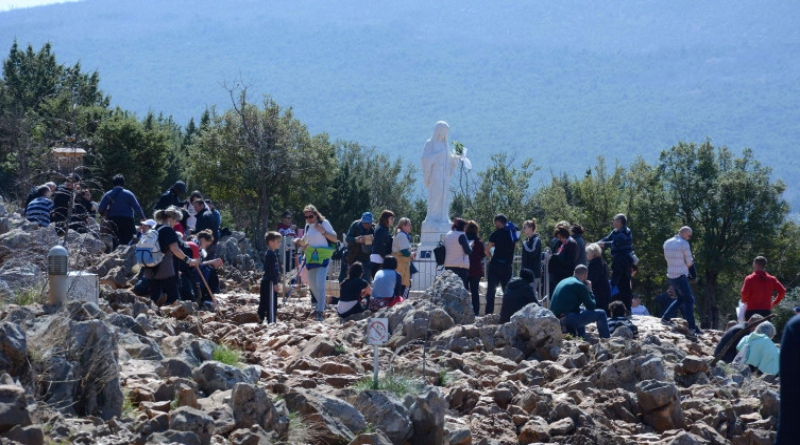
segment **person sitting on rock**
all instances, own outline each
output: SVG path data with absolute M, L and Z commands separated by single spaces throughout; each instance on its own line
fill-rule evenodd
M 719 356 L 726 347 L 740 332 L 746 328 L 747 322 L 735 323 L 730 327 L 724 333 L 714 351 L 714 357 Z M 720 360 L 726 363 L 731 363 L 737 355 L 737 349 L 732 345 L 725 353 Z M 751 317 L 750 324 L 754 325 L 750 329 L 751 333 L 756 325 L 754 323 L 763 318 L 761 315 L 755 314 Z
M 623 327 L 627 327 L 634 336 L 638 335 L 638 329 L 631 320 L 626 317 L 627 311 L 625 305 L 620 301 L 615 301 L 610 304 L 609 308 L 612 316 L 608 320 L 608 327 L 611 334 L 617 329 Z
M 742 338 L 737 346 L 737 350 L 742 354 L 744 363 L 756 368 L 764 374 L 777 375 L 779 372 L 779 359 L 780 351 L 772 340 L 776 333 L 775 327 L 770 322 L 766 321 L 760 324 L 756 327 L 754 332 Z
M 402 288 L 402 277 L 396 272 L 397 264 L 397 260 L 391 254 L 384 257 L 382 269 L 377 272 L 373 280 L 372 294 L 370 300 L 369 309 L 374 312 L 384 307 L 389 307 L 397 302 L 394 297 L 399 296 Z
M 350 266 L 347 277 L 340 285 L 338 302 L 337 303 L 337 310 L 340 317 L 345 318 L 362 312 L 366 309 L 360 304 L 362 299 L 370 295 L 372 290 L 368 282 L 362 278 L 363 272 L 363 265 L 357 261 Z
M 609 338 L 610 334 L 607 322 L 606 313 L 603 309 L 596 309 L 596 304 L 592 292 L 592 285 L 588 278 L 588 267 L 581 265 L 575 267 L 573 276 L 563 280 L 557 285 L 552 298 L 550 309 L 561 321 L 562 325 L 567 329 L 568 333 L 586 338 L 585 326 L 593 322 L 597 323 L 597 329 L 601 338 Z M 582 303 L 585 308 L 582 312 L 580 308 Z
M 51 221 L 50 216 L 55 204 L 50 198 L 52 194 L 51 188 L 46 185 L 41 185 L 37 190 L 37 196 L 27 204 L 25 212 L 26 219 L 37 224 L 41 227 L 48 227 Z
M 514 278 L 509 282 L 502 300 L 499 323 L 505 323 L 509 322 L 512 315 L 530 303 L 539 303 L 536 298 L 533 286 L 535 278 L 533 272 L 529 269 L 521 269 L 519 277 Z
M 632 300 L 631 315 L 650 316 L 649 312 L 646 307 L 641 304 L 641 295 L 637 294 L 633 296 Z

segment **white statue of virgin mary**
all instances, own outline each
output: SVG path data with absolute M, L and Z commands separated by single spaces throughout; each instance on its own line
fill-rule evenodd
M 448 231 L 451 223 L 449 217 L 449 209 L 451 197 L 450 180 L 461 157 L 449 151 L 447 139 L 450 125 L 443 121 L 439 121 L 435 126 L 433 136 L 425 143 L 422 158 L 422 164 L 424 184 L 428 191 L 427 215 L 424 222 L 426 226 L 433 227 L 441 226 Z

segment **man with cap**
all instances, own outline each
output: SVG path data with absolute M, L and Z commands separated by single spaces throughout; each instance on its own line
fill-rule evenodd
M 503 296 L 499 323 L 504 323 L 509 322 L 512 315 L 530 303 L 538 303 L 535 294 L 533 286 L 534 280 L 534 272 L 528 269 L 521 269 L 519 277 L 511 279 L 506 287 L 505 293 Z
M 51 221 L 56 223 L 56 229 L 60 236 L 66 232 L 69 212 L 74 202 L 74 191 L 80 184 L 81 178 L 77 173 L 72 173 L 67 176 L 64 184 L 59 185 L 53 195 L 53 200 L 54 206 L 51 217 Z
M 163 210 L 171 206 L 175 206 L 179 208 L 184 204 L 180 197 L 186 194 L 186 185 L 184 181 L 177 181 L 173 186 L 161 195 L 154 207 L 154 210 Z
M 364 269 L 362 278 L 368 282 L 371 282 L 371 276 L 370 255 L 372 251 L 372 241 L 374 236 L 375 230 L 373 223 L 373 216 L 371 212 L 364 212 L 359 220 L 355 220 L 351 225 L 346 235 L 345 240 L 348 248 L 347 263 L 350 265 L 357 261 L 362 263 Z
M 98 212 L 111 222 L 111 228 L 118 241 L 119 245 L 128 245 L 136 232 L 136 226 L 134 217 L 138 216 L 140 221 L 147 219 L 138 201 L 132 192 L 124 188 L 125 180 L 123 174 L 116 174 L 112 180 L 113 188 L 104 194 L 99 205 Z

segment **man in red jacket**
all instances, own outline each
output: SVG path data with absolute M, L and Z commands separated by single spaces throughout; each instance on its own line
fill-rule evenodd
M 746 306 L 745 319 L 748 320 L 753 314 L 758 314 L 766 317 L 771 314 L 771 310 L 779 304 L 784 298 L 786 291 L 784 287 L 774 276 L 770 275 L 765 271 L 767 263 L 766 257 L 758 256 L 753 260 L 753 273 L 747 276 L 744 281 L 741 292 L 741 300 Z M 777 293 L 777 297 L 773 300 L 773 296 Z

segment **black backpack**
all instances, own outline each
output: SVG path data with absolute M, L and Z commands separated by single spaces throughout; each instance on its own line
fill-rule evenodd
M 443 243 L 439 242 L 438 246 L 433 249 L 433 252 L 437 266 L 444 266 L 445 261 L 446 249 Z

